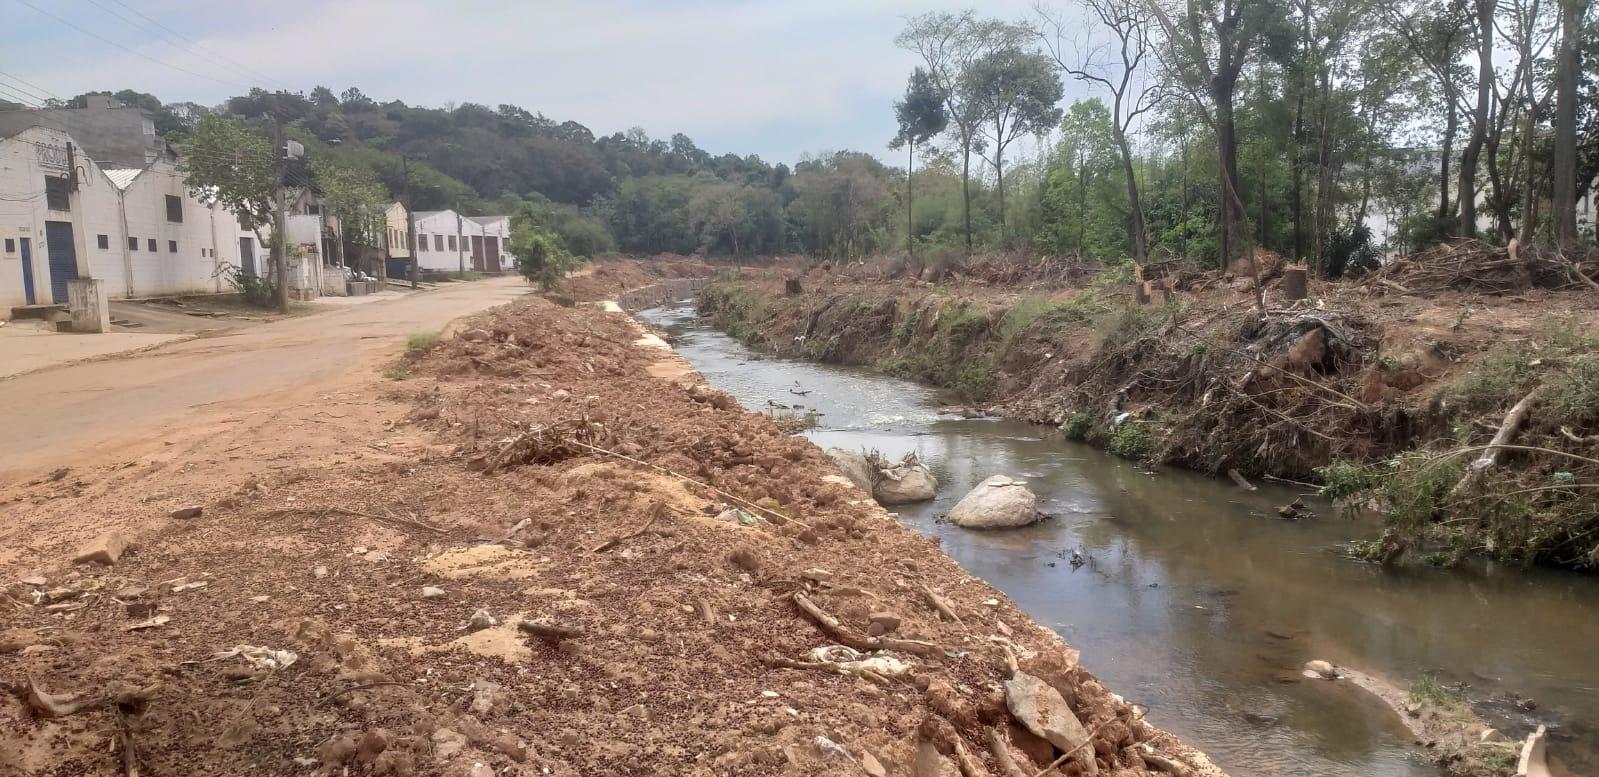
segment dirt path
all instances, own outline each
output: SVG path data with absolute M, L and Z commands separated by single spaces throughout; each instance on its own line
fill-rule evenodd
M 626 316 L 535 299 L 473 319 L 459 335 L 405 356 L 411 377 L 390 383 L 371 374 L 217 418 L 225 427 L 61 476 L 10 487 L 0 508 L 0 546 L 23 544 L 20 557 L 0 561 L 0 606 L 11 614 L 0 631 L 0 749 L 0 775 L 86 774 L 635 775 L 1029 775 L 1059 759 L 1057 774 L 1217 774 L 1201 756 L 1143 721 L 1143 712 L 1102 687 L 1058 638 L 847 484 L 817 448 L 702 384 L 670 354 L 643 345 Z M 73 562 L 74 530 L 123 524 L 131 547 L 111 566 Z M 201 515 L 168 518 L 172 508 L 193 505 Z
M 220 417 L 293 403 L 296 398 L 325 391 L 355 374 L 365 379 L 373 362 L 394 353 L 400 338 L 413 331 L 439 329 L 454 319 L 507 301 L 528 290 L 521 278 L 501 278 L 449 287 L 396 300 L 337 310 L 187 342 L 125 358 L 79 364 L 21 376 L 0 384 L 0 419 L 4 419 L 6 444 L 0 450 L 0 482 L 65 467 L 81 468 L 103 457 L 125 455 L 130 444 L 137 447 L 214 422 Z

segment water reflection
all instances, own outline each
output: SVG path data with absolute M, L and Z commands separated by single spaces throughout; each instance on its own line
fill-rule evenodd
M 1599 716 L 1599 671 L 1588 659 L 1599 625 L 1588 603 L 1599 600 L 1599 579 L 1555 572 L 1384 570 L 1345 559 L 1336 550 L 1351 537 L 1373 535 L 1373 526 L 1350 523 L 1314 497 L 1305 499 L 1318 518 L 1283 521 L 1274 509 L 1299 495 L 1281 487 L 1245 492 L 1228 483 L 1177 470 L 1150 472 L 1037 426 L 992 420 L 967 420 L 938 415 L 936 394 L 927 388 L 850 369 L 760 357 L 696 320 L 687 309 L 647 311 L 642 317 L 677 334 L 679 351 L 711 381 L 752 409 L 798 404 L 822 413 L 820 428 L 807 433 L 819 446 L 917 453 L 938 474 L 942 488 L 935 502 L 900 509 L 903 524 L 940 539 L 944 550 L 1082 651 L 1084 664 L 1117 692 L 1151 708 L 1151 719 L 1201 748 L 1233 775 L 1436 775 L 1413 751 L 1406 731 L 1381 705 L 1353 687 L 1302 680 L 1297 671 L 1310 658 L 1324 658 L 1404 681 L 1432 671 L 1491 692 L 1510 690 L 1535 698 L 1567 724 L 1553 747 L 1585 768 L 1597 737 L 1587 723 Z M 935 522 L 973 485 L 997 472 L 1028 480 L 1053 520 L 1020 530 L 975 533 Z M 1068 561 L 1074 548 L 1090 560 L 1076 569 Z

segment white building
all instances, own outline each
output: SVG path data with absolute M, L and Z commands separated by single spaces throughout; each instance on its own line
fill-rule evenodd
M 513 265 L 505 249 L 509 239 L 509 216 L 465 217 L 453 210 L 418 211 L 413 215 L 416 253 L 420 269 L 436 271 L 475 271 L 485 273 L 501 273 Z
M 196 200 L 186 189 L 171 157 L 163 155 L 143 168 L 103 169 L 85 154 L 71 136 L 59 129 L 34 125 L 0 140 L 0 317 L 9 317 L 12 307 L 66 303 L 67 282 L 74 278 L 103 278 L 107 297 L 121 298 L 224 291 L 219 266 L 238 263 L 236 223 L 231 214 Z

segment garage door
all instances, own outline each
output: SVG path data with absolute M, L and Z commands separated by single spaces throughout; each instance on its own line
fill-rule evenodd
M 52 296 L 52 301 L 57 304 L 66 304 L 68 300 L 68 282 L 78 277 L 72 226 L 71 222 L 46 221 L 46 239 Z

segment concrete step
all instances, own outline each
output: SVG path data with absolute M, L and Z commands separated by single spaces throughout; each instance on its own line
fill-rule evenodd
M 55 314 L 66 314 L 66 318 L 70 320 L 67 304 L 36 304 L 32 305 L 15 306 L 11 308 L 11 318 L 16 319 L 36 319 L 50 321 L 57 321 L 62 320 Z

